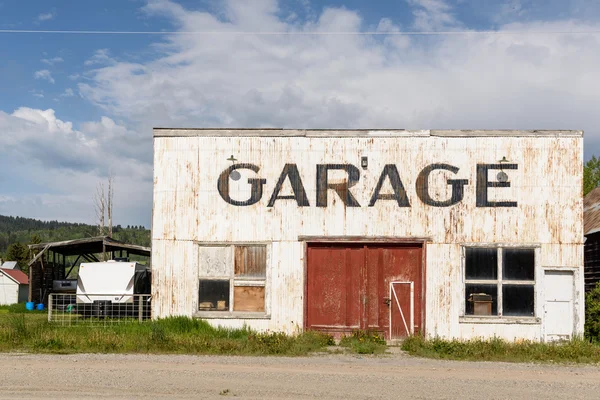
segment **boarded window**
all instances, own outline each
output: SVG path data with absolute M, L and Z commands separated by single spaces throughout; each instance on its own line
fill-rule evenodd
M 264 278 L 266 275 L 266 246 L 235 246 L 235 276 L 239 278 L 241 277 L 250 278 Z
M 234 311 L 257 312 L 265 312 L 265 286 L 238 286 L 234 288 Z
M 198 272 L 199 278 L 198 311 L 245 312 L 265 312 L 266 275 L 267 259 L 267 245 L 232 245 L 206 246 L 199 246 L 199 268 Z

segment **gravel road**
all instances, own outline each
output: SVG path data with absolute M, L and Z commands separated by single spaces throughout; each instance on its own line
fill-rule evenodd
M 58 355 L 0 354 L 0 399 L 28 398 L 33 399 L 107 398 L 114 399 L 222 399 L 229 396 L 245 399 L 459 399 L 595 399 L 600 398 L 600 368 L 589 366 L 561 366 L 522 364 L 457 362 L 420 359 L 400 354 L 375 357 L 343 355 L 326 355 L 300 358 L 143 355 L 98 355 L 92 354 Z

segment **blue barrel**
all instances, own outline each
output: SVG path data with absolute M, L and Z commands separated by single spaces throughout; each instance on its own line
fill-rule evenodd
M 43 303 L 39 303 L 38 305 L 37 303 L 37 310 L 42 311 L 44 310 L 44 305 Z
M 34 307 L 35 303 L 33 302 L 27 302 L 26 305 L 26 309 L 32 311 L 30 310 L 34 310 Z

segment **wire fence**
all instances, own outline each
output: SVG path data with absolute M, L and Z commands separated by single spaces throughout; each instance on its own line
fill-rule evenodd
M 106 326 L 128 322 L 142 322 L 151 319 L 151 294 L 126 294 L 122 295 L 108 294 L 87 294 L 83 295 L 56 293 L 48 295 L 48 321 L 62 326 L 75 326 L 79 325 L 94 326 Z

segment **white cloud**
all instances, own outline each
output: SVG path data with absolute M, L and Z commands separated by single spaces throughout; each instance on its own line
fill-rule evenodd
M 49 82 L 53 84 L 55 83 L 55 81 L 51 74 L 52 73 L 48 70 L 44 69 L 45 70 L 40 70 L 35 72 L 34 74 L 34 78 L 37 79 L 47 80 Z
M 586 129 L 586 152 L 600 152 L 596 131 L 600 128 L 600 115 L 595 109 L 600 96 L 600 84 L 595 67 L 600 64 L 600 42 L 595 35 L 450 35 L 438 37 L 385 38 L 343 35 L 221 35 L 209 36 L 175 35 L 156 48 L 163 54 L 148 63 L 118 62 L 91 70 L 91 81 L 79 84 L 81 94 L 110 113 L 146 126 L 212 126 L 346 128 L 391 127 L 420 129 L 427 128 Z M 359 14 L 345 9 L 326 9 L 317 20 L 303 24 L 282 22 L 275 13 L 271 1 L 256 2 L 256 9 L 250 13 L 237 1 L 229 0 L 214 14 L 184 10 L 180 5 L 167 1 L 153 1 L 149 10 L 167 17 L 182 30 L 239 31 L 254 26 L 244 15 L 259 19 L 261 31 L 359 31 L 364 28 Z M 600 25 L 567 20 L 501 25 L 500 30 L 540 31 L 599 30 Z M 430 26 L 459 25 L 444 2 L 422 0 L 413 4 L 433 15 Z M 396 30 L 393 21 L 385 19 L 379 23 L 379 30 Z
M 35 97 L 40 98 L 44 98 L 44 93 L 43 91 L 31 90 L 30 93 Z
M 52 58 L 47 58 L 41 59 L 41 63 L 42 62 L 48 65 L 52 65 L 51 66 L 57 63 L 63 62 L 64 60 L 60 57 L 56 57 Z
M 148 223 L 151 204 L 152 180 L 152 142 L 142 138 L 151 136 L 129 130 L 113 120 L 107 117 L 81 124 L 80 129 L 75 129 L 72 123 L 57 118 L 53 109 L 41 110 L 22 107 L 9 114 L 0 112 L 0 133 L 0 146 L 3 150 L 0 166 L 5 167 L 10 166 L 11 175 L 0 176 L 6 197 L 0 199 L 0 214 L 20 215 L 48 219 L 78 220 L 86 222 L 93 222 L 92 195 L 97 182 L 104 180 L 109 171 L 116 173 L 115 208 L 115 221 L 129 223 Z M 28 194 L 33 186 L 38 190 L 36 195 L 10 192 L 23 185 L 28 186 Z
M 56 15 L 56 13 L 54 12 L 50 12 L 46 13 L 42 13 L 38 15 L 37 20 L 40 21 L 45 21 L 53 19 Z
M 452 7 L 444 0 L 407 0 L 408 4 L 414 7 L 413 13 L 415 20 L 413 24 L 416 30 L 428 31 L 445 29 L 461 25 L 452 13 Z
M 95 51 L 93 56 L 89 59 L 85 61 L 84 65 L 88 66 L 99 65 L 110 65 L 115 63 L 116 61 L 109 56 L 110 53 L 108 49 L 100 49 Z
M 595 110 L 600 100 L 600 86 L 596 66 L 600 64 L 600 38 L 596 35 L 525 34 L 519 35 L 451 35 L 431 37 L 326 35 L 173 35 L 153 45 L 155 59 L 144 63 L 116 60 L 106 48 L 98 51 L 87 61 L 88 71 L 83 74 L 76 91 L 104 110 L 105 117 L 75 126 L 56 117 L 52 110 L 19 110 L 13 114 L 0 114 L 0 130 L 14 135 L 0 135 L 0 148 L 7 148 L 11 157 L 23 157 L 18 171 L 36 167 L 39 174 L 64 182 L 64 193 L 89 193 L 98 177 L 117 164 L 123 171 L 118 178 L 124 192 L 136 188 L 125 208 L 148 222 L 151 210 L 152 126 L 345 128 L 470 129 L 586 129 L 586 155 L 600 154 L 600 114 Z M 251 8 L 244 2 L 230 0 L 216 3 L 221 7 L 212 13 L 187 10 L 175 2 L 159 0 L 150 1 L 144 11 L 166 17 L 179 30 L 301 32 L 361 31 L 366 29 L 360 14 L 346 9 L 327 8 L 313 19 L 287 21 L 274 0 L 253 0 Z M 465 29 L 446 2 L 435 0 L 411 0 L 415 13 L 411 29 L 440 30 Z M 499 24 L 500 31 L 539 31 L 600 30 L 600 24 L 566 18 L 562 20 Z M 86 198 L 51 197 L 49 189 L 39 204 L 64 201 L 80 218 Z M 407 29 L 386 17 L 372 28 L 384 33 Z M 58 208 L 45 208 L 50 213 L 59 213 Z M 38 167 L 32 166 L 31 160 L 38 160 Z M 133 198 L 142 206 L 135 209 Z
M 64 97 L 73 97 L 75 95 L 73 89 L 69 88 L 66 88 L 64 92 L 59 96 Z
M 140 143 L 140 133 L 131 131 L 107 117 L 103 117 L 98 121 L 83 122 L 79 130 L 73 128 L 72 122 L 64 121 L 57 118 L 53 109 L 41 110 L 22 107 L 9 114 L 0 112 L 0 131 L 12 132 L 12 135 L 1 135 L 0 140 L 0 145 L 3 149 L 26 156 L 41 163 L 47 168 L 68 169 L 75 171 L 107 171 L 112 163 L 121 160 L 120 168 L 135 170 L 134 166 L 127 167 L 127 161 L 137 166 L 151 161 L 151 143 Z
M 18 171 L 11 170 L 11 174 L 19 174 L 16 178 L 29 185 L 29 189 L 33 186 L 40 192 L 36 194 L 14 194 L 0 196 L 0 215 L 24 216 L 46 220 L 53 220 L 79 222 L 94 224 L 95 220 L 93 204 L 93 193 L 95 193 L 97 183 L 102 182 L 106 183 L 106 178 L 90 172 L 73 172 L 66 174 L 60 171 L 43 169 L 35 165 L 24 164 Z M 115 178 L 114 205 L 114 214 L 113 219 L 116 224 L 144 224 L 149 228 L 149 218 L 148 211 L 151 207 L 152 199 L 152 186 L 145 180 L 128 179 L 120 175 Z M 7 161 L 17 162 L 9 157 Z

